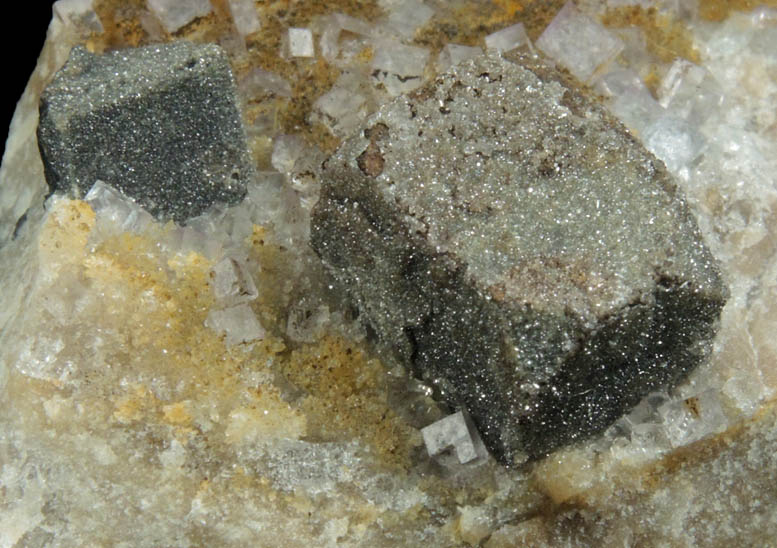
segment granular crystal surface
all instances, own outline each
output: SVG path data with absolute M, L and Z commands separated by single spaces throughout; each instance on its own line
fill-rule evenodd
M 518 463 L 604 430 L 650 391 L 677 383 L 705 356 L 727 293 L 716 264 L 702 242 L 695 222 L 667 170 L 616 121 L 569 80 L 536 56 L 515 54 L 510 61 L 491 53 L 460 65 L 427 86 L 380 109 L 324 166 L 322 196 L 313 214 L 311 242 L 339 280 L 349 288 L 363 320 L 396 355 L 437 388 L 447 402 L 468 408 L 489 449 L 503 462 Z
M 247 147 L 235 94 L 235 85 L 226 55 L 217 45 L 200 45 L 179 41 L 171 44 L 116 51 L 96 56 L 81 47 L 74 48 L 68 61 L 42 95 L 38 138 L 47 180 L 51 190 L 68 191 L 73 185 L 84 195 L 98 179 L 121 190 L 157 217 L 182 222 L 201 213 L 215 202 L 235 203 L 243 198 L 254 168 Z

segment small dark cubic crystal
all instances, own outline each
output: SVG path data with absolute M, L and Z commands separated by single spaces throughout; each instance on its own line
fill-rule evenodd
M 79 194 L 85 194 L 98 179 L 107 183 L 134 199 L 158 219 L 172 219 L 180 223 L 203 212 L 215 202 L 230 204 L 238 202 L 245 196 L 247 183 L 254 173 L 239 112 L 234 81 L 227 57 L 219 47 L 179 41 L 170 44 L 115 51 L 101 55 L 91 54 L 82 47 L 74 48 L 67 62 L 44 91 L 41 98 L 38 140 L 47 181 L 52 191 L 69 191 L 74 186 Z
M 423 88 L 382 108 L 322 166 L 322 193 L 312 218 L 312 246 L 347 289 L 372 332 L 420 377 L 434 384 L 449 405 L 467 408 L 489 449 L 503 463 L 516 464 L 601 432 L 653 390 L 677 384 L 708 355 L 727 292 L 716 262 L 703 244 L 694 218 L 664 165 L 642 147 L 621 124 L 577 84 L 537 57 L 488 55 L 462 64 Z

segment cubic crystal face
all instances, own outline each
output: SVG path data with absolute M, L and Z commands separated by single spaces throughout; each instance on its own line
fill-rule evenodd
M 247 183 L 254 172 L 236 100 L 234 82 L 227 58 L 218 46 L 181 42 L 94 55 L 79 46 L 73 50 L 68 61 L 41 96 L 38 139 L 48 184 L 52 190 L 68 191 L 74 185 L 83 195 L 98 180 L 102 180 L 134 199 L 157 218 L 183 221 L 201 213 L 215 202 L 236 203 L 244 197 Z
M 495 53 L 464 62 L 426 86 L 383 107 L 323 165 L 321 198 L 312 215 L 311 245 L 351 293 L 361 317 L 381 342 L 435 388 L 452 405 L 467 408 L 490 451 L 504 463 L 515 464 L 602 431 L 652 390 L 677 383 L 706 356 L 727 292 L 715 261 L 701 241 L 697 225 L 665 167 L 579 86 L 537 57 L 513 53 L 507 60 Z

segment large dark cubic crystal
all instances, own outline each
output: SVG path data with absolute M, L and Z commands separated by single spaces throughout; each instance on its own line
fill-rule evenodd
M 215 202 L 236 203 L 245 196 L 247 182 L 253 173 L 253 164 L 249 153 L 237 103 L 234 79 L 225 53 L 216 45 L 198 45 L 180 41 L 169 44 L 109 52 L 103 55 L 91 54 L 82 47 L 74 48 L 67 62 L 44 91 L 41 98 L 38 140 L 47 181 L 52 191 L 76 189 L 83 195 L 98 180 L 108 183 L 135 200 L 159 219 L 172 219 L 182 222 L 201 213 Z
M 714 258 L 703 245 L 696 222 L 666 168 L 577 84 L 537 57 L 514 55 L 510 61 L 492 54 L 460 65 L 425 87 L 382 108 L 322 166 L 322 195 L 312 219 L 312 246 L 349 291 L 363 318 L 380 340 L 421 377 L 435 384 L 448 403 L 468 409 L 487 446 L 503 463 L 516 464 L 604 430 L 652 390 L 678 383 L 707 355 L 727 292 Z

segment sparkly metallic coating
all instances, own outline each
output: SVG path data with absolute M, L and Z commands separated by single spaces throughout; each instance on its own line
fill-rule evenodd
M 115 51 L 101 55 L 91 54 L 80 46 L 73 50 L 68 61 L 45 90 L 41 99 L 38 139 L 48 184 L 52 190 L 68 191 L 74 185 L 83 195 L 98 179 L 108 183 L 136 201 L 158 218 L 182 222 L 201 213 L 215 202 L 234 203 L 243 199 L 253 168 L 237 104 L 234 79 L 226 56 L 217 45 L 199 45 L 181 41 L 169 44 Z
M 701 241 L 697 225 L 664 166 L 577 85 L 538 58 L 511 53 L 511 61 L 492 54 L 463 63 L 425 87 L 382 108 L 324 164 L 322 195 L 312 217 L 312 245 L 349 291 L 363 318 L 380 340 L 453 405 L 463 405 L 470 412 L 487 446 L 501 462 L 516 464 L 604 430 L 652 389 L 677 383 L 706 356 L 727 293 L 715 261 Z

